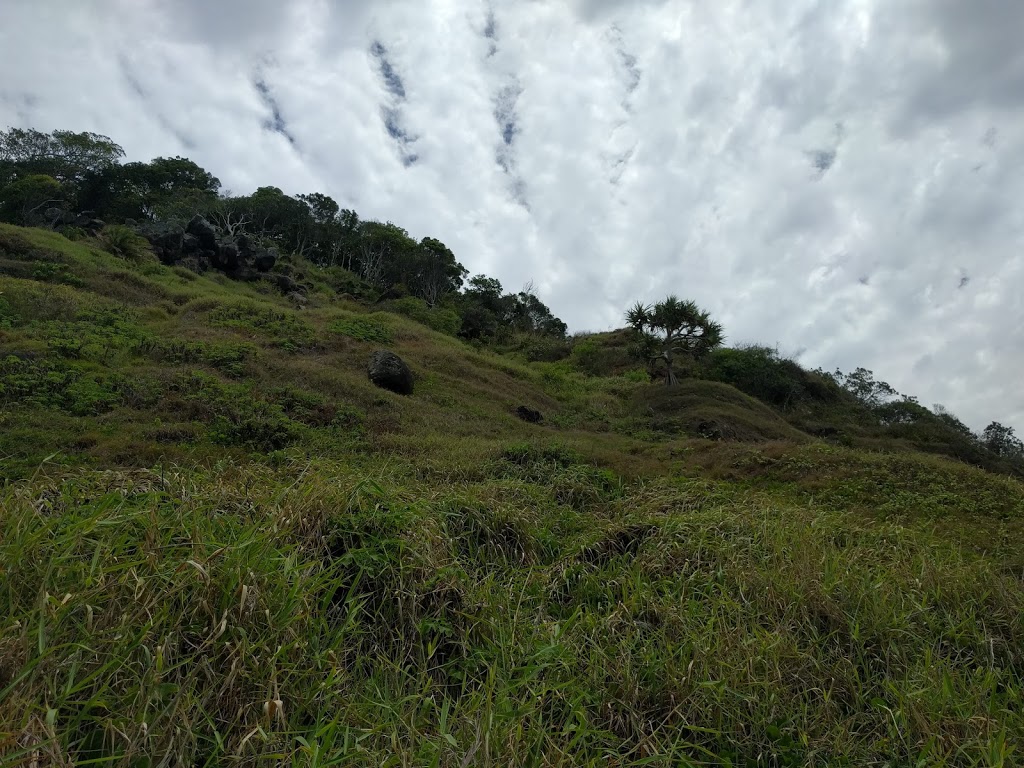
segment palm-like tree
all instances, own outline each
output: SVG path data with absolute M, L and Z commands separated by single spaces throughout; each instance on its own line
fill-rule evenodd
M 693 301 L 684 301 L 671 294 L 662 301 L 652 305 L 645 305 L 638 302 L 626 312 L 626 321 L 640 337 L 650 361 L 662 360 L 667 368 L 666 385 L 675 385 L 678 381 L 674 371 L 674 361 L 680 354 L 698 358 L 722 344 L 724 337 L 721 325 L 711 320 L 708 312 L 700 309 Z

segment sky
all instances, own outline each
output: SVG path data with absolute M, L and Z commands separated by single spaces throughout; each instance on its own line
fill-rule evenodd
M 674 294 L 696 301 L 724 325 L 728 342 L 772 345 L 809 368 L 866 368 L 927 406 L 940 402 L 977 430 L 994 419 L 1024 432 L 1024 45 L 1024 3 L 1014 0 L 382 0 L 6 0 L 0 4 L 0 126 L 94 131 L 114 138 L 132 161 L 182 154 L 213 173 L 236 195 L 270 184 L 292 194 L 322 191 L 363 217 L 389 221 L 446 243 L 471 273 L 487 273 L 515 292 L 528 283 L 573 332 L 618 328 L 629 305 Z

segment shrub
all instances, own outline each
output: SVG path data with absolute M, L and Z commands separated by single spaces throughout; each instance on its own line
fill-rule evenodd
M 602 350 L 592 338 L 586 338 L 574 345 L 572 349 L 571 360 L 574 366 L 586 374 L 593 376 L 599 375 L 602 371 L 602 363 L 603 359 Z
M 410 318 L 438 332 L 453 336 L 458 334 L 462 326 L 462 319 L 456 311 L 448 308 L 430 307 L 421 299 L 414 297 L 405 297 L 388 302 L 387 309 Z
M 212 376 L 196 372 L 179 378 L 172 387 L 197 410 L 195 415 L 210 422 L 209 436 L 212 442 L 227 445 L 241 445 L 257 451 L 270 451 L 285 448 L 302 437 L 302 426 L 287 415 L 280 404 L 268 402 L 259 396 L 252 386 L 224 383 Z
M 142 261 L 148 251 L 148 242 L 127 226 L 119 225 L 108 225 L 102 231 L 99 239 L 106 251 L 133 263 L 138 263 Z
M 838 395 L 835 389 L 815 375 L 804 370 L 793 361 L 780 357 L 776 351 L 767 347 L 752 345 L 746 347 L 718 349 L 710 353 L 705 364 L 705 375 L 710 379 L 730 384 L 743 392 L 764 402 L 783 408 L 792 407 L 797 401 L 806 399 L 825 401 L 835 400 Z
M 329 325 L 329 330 L 357 340 L 382 344 L 389 344 L 392 340 L 391 330 L 381 323 L 376 321 L 360 317 L 340 318 Z
M 216 305 L 209 314 L 210 325 L 252 331 L 271 338 L 274 344 L 290 352 L 295 352 L 302 348 L 311 346 L 315 337 L 313 327 L 303 320 L 293 311 L 283 311 L 264 304 L 250 301 Z

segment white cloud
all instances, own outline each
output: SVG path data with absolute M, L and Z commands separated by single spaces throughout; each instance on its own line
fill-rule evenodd
M 0 124 L 99 131 L 120 142 L 133 160 L 183 153 L 215 173 L 235 193 L 271 184 L 293 193 L 323 190 L 364 216 L 387 219 L 446 242 L 472 271 L 493 274 L 514 290 L 531 278 L 549 305 L 575 329 L 614 327 L 630 303 L 676 292 L 712 308 L 733 340 L 758 341 L 801 352 L 804 364 L 850 369 L 861 364 L 926 403 L 943 402 L 977 428 L 993 418 L 1023 429 L 1024 327 L 1024 213 L 1019 169 L 1024 159 L 1024 58 L 1017 40 L 1024 10 L 1005 2 L 838 0 L 683 2 L 411 0 L 327 2 L 109 0 L 92 4 L 11 0 L 0 8 Z

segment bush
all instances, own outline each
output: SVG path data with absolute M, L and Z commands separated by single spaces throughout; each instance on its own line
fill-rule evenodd
M 288 416 L 281 404 L 269 402 L 260 397 L 253 387 L 248 385 L 223 383 L 213 376 L 195 372 L 177 379 L 173 387 L 195 410 L 194 416 L 210 423 L 209 435 L 212 442 L 225 445 L 240 445 L 256 451 L 270 451 L 284 448 L 300 439 L 302 435 L 302 425 Z
M 572 349 L 571 360 L 575 367 L 585 373 L 592 376 L 601 375 L 603 358 L 601 347 L 592 339 L 586 338 L 574 345 Z
M 462 325 L 462 320 L 456 311 L 448 308 L 430 307 L 421 299 L 414 297 L 405 297 L 388 302 L 387 309 L 410 318 L 438 332 L 454 336 L 458 334 Z
M 776 351 L 767 347 L 753 345 L 739 348 L 722 348 L 711 352 L 704 364 L 706 378 L 730 384 L 745 393 L 762 401 L 781 408 L 792 407 L 798 400 L 815 400 L 826 401 L 835 400 L 838 395 L 826 382 L 815 375 L 804 370 L 794 361 L 780 357 Z
M 379 322 L 361 317 L 340 318 L 329 325 L 329 330 L 360 341 L 371 342 L 381 344 L 390 344 L 392 340 L 391 330 Z
M 101 232 L 99 238 L 104 250 L 133 263 L 140 263 L 148 251 L 148 242 L 127 226 L 119 225 L 108 225 Z
M 295 352 L 302 348 L 311 346 L 315 338 L 314 328 L 298 316 L 295 312 L 279 310 L 269 306 L 250 301 L 227 304 L 217 304 L 210 312 L 209 318 L 211 325 L 255 332 L 271 338 L 274 344 L 290 352 Z

